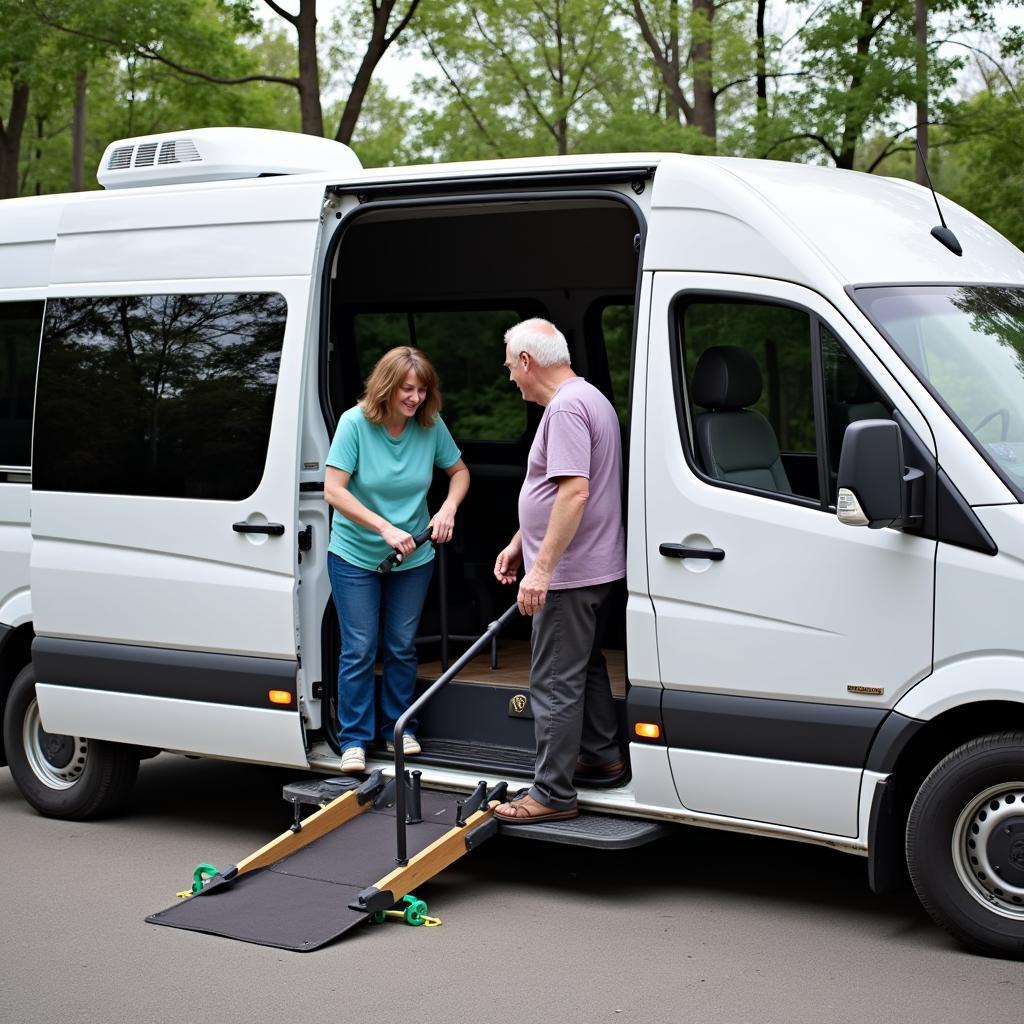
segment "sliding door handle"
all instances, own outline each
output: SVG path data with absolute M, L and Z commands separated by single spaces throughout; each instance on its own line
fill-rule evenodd
M 676 543 L 665 542 L 659 545 L 660 554 L 667 557 L 680 559 L 693 558 L 707 559 L 713 561 L 722 561 L 725 556 L 724 550 L 717 548 L 699 548 Z
M 250 523 L 246 521 L 240 521 L 233 524 L 232 529 L 236 532 L 242 534 L 266 534 L 272 536 L 282 536 L 285 532 L 285 525 L 278 523 Z

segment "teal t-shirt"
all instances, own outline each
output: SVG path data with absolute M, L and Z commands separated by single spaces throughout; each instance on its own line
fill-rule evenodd
M 423 428 L 414 418 L 408 420 L 401 434 L 396 438 L 390 436 L 386 429 L 367 420 L 358 404 L 342 414 L 325 463 L 350 474 L 349 490 L 365 507 L 382 516 L 395 526 L 415 536 L 425 529 L 429 521 L 426 497 L 435 466 L 447 470 L 462 457 L 447 427 L 439 416 L 431 427 Z M 373 571 L 392 550 L 379 535 L 334 512 L 329 551 L 350 563 Z M 433 557 L 433 545 L 423 545 L 394 568 L 399 571 L 428 563 Z

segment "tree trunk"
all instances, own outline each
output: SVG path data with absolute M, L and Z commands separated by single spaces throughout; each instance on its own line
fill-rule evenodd
M 18 196 L 19 187 L 18 172 L 22 136 L 27 117 L 29 93 L 29 85 L 16 83 L 13 88 L 10 110 L 6 125 L 0 120 L 0 199 Z
M 375 69 L 387 47 L 385 39 L 389 20 L 396 0 L 382 0 L 379 7 L 375 7 L 373 25 L 370 39 L 346 101 L 335 138 L 346 145 L 350 144 Z
M 679 30 L 679 0 L 670 0 L 669 15 L 669 42 L 666 54 L 666 69 L 671 80 L 667 95 L 666 117 L 677 124 L 682 124 L 682 109 L 678 100 L 682 91 L 680 81 Z
M 556 119 L 554 123 L 554 135 L 556 142 L 556 147 L 558 155 L 567 155 L 568 151 L 568 120 L 565 115 Z
M 633 0 L 633 13 L 642 35 L 659 70 L 667 98 L 666 117 L 680 124 L 680 112 L 688 124 L 693 124 L 693 110 L 682 93 L 679 48 L 679 21 L 678 0 L 670 0 L 669 15 L 669 41 L 663 51 L 660 39 L 648 20 L 640 0 Z
M 75 94 L 72 125 L 72 162 L 70 184 L 70 192 L 85 191 L 85 159 L 86 123 L 87 70 L 82 68 L 77 73 L 75 83 Z
M 857 70 L 851 76 L 848 87 L 848 100 L 840 151 L 836 164 L 839 169 L 854 169 L 857 146 L 862 136 L 867 114 L 858 109 L 856 102 L 863 84 L 863 71 Z M 868 61 L 868 55 L 875 32 L 874 17 L 874 0 L 861 0 L 858 30 L 856 40 L 857 68 L 866 68 Z
M 713 88 L 713 50 L 712 39 L 714 8 L 714 0 L 693 0 L 693 79 L 694 87 L 692 123 L 708 138 L 716 139 L 716 123 L 715 96 Z
M 928 127 L 929 107 L 928 88 L 929 84 L 927 40 L 927 0 L 915 0 L 915 34 L 917 45 L 917 81 L 916 128 L 917 153 L 916 158 L 916 182 L 925 186 L 928 182 L 926 166 L 928 154 Z
M 301 121 L 302 133 L 323 137 L 324 133 L 320 92 L 316 32 L 317 21 L 316 10 L 316 0 L 300 0 L 299 12 L 294 22 L 298 34 L 299 86 Z
M 765 28 L 765 16 L 767 0 L 758 0 L 756 12 L 756 106 L 757 114 L 763 118 L 767 116 L 767 70 Z

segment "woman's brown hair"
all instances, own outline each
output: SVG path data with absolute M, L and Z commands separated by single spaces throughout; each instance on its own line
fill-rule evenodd
M 385 353 L 374 366 L 366 382 L 360 404 L 367 419 L 372 423 L 380 425 L 385 421 L 394 395 L 410 371 L 414 372 L 417 378 L 426 389 L 426 397 L 417 410 L 415 418 L 421 427 L 431 427 L 434 423 L 442 406 L 438 377 L 434 367 L 424 353 L 410 346 L 400 346 Z

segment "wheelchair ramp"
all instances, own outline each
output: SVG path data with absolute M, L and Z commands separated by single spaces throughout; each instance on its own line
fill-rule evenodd
M 504 793 L 489 794 L 479 789 L 474 809 L 473 798 L 423 789 L 418 795 L 421 820 L 406 825 L 407 864 L 396 865 L 395 783 L 375 772 L 363 785 L 342 795 L 237 865 L 222 870 L 199 892 L 145 919 L 150 923 L 201 932 L 294 951 L 310 951 L 325 945 L 366 920 L 375 911 L 387 909 L 497 831 L 492 809 Z

